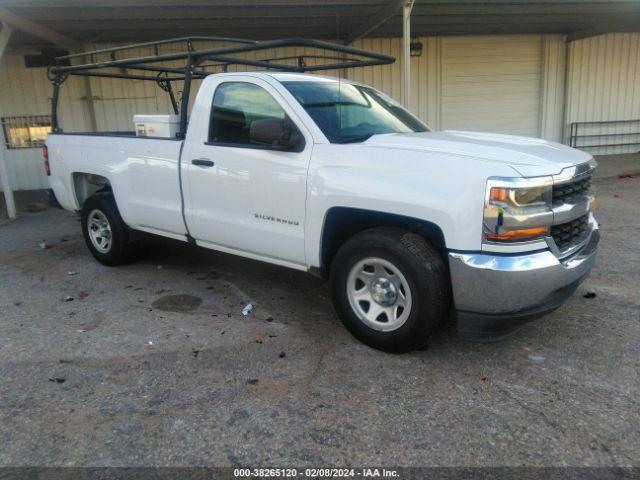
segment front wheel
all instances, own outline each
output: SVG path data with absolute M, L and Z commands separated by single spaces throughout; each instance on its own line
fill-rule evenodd
M 368 345 L 381 350 L 400 353 L 421 347 L 446 319 L 450 308 L 450 290 L 449 277 L 444 261 L 431 244 L 417 234 L 397 228 L 375 228 L 361 233 L 348 240 L 339 250 L 332 263 L 331 276 L 332 295 L 335 307 L 344 325 L 357 338 Z
M 129 231 L 120 215 L 113 195 L 107 192 L 95 194 L 87 199 L 83 206 L 81 213 L 81 221 L 84 238 L 87 246 L 92 254 L 100 263 L 110 266 L 120 265 L 132 260 L 133 246 L 130 240 Z

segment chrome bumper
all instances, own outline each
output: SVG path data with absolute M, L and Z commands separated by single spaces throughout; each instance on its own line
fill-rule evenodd
M 596 227 L 591 233 L 589 239 L 580 250 L 569 257 L 560 259 L 549 250 L 528 254 L 516 255 L 502 255 L 479 253 L 449 253 L 449 262 L 455 307 L 458 313 L 458 330 L 467 336 L 499 336 L 512 329 L 510 323 L 516 326 L 556 308 L 568 298 L 582 281 L 591 269 L 595 260 L 600 233 Z M 474 324 L 486 321 L 487 325 Z

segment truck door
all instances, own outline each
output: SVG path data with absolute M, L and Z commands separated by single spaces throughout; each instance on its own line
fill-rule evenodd
M 207 85 L 212 92 L 201 91 L 196 104 L 181 162 L 185 195 L 185 215 L 190 234 L 199 244 L 220 250 L 252 256 L 282 264 L 301 267 L 305 266 L 304 233 L 307 171 L 310 159 L 312 144 L 311 138 L 291 108 L 272 85 L 258 78 L 234 76 Z M 252 141 L 250 135 L 252 123 L 260 120 L 286 121 L 301 137 L 300 148 L 288 150 Z M 203 105 L 204 98 L 209 105 Z

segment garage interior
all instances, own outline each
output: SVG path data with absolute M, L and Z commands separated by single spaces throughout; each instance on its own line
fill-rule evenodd
M 298 37 L 321 39 L 396 56 L 395 64 L 328 72 L 375 86 L 404 104 L 434 129 L 476 130 L 537 137 L 585 148 L 595 154 L 633 153 L 640 149 L 640 3 L 628 0 L 498 1 L 345 0 L 317 1 L 280 0 L 239 2 L 224 0 L 186 2 L 177 7 L 173 2 L 144 0 L 129 2 L 113 0 L 90 6 L 79 0 L 58 1 L 6 0 L 1 8 L 0 58 L 0 117 L 3 125 L 0 170 L 3 191 L 47 189 L 39 150 L 50 127 L 51 86 L 46 76 L 46 66 L 57 54 L 88 51 L 118 45 L 200 35 L 261 40 Z M 170 113 L 171 106 L 166 94 L 151 82 L 95 78 L 70 80 L 61 91 L 61 126 L 68 131 L 130 130 L 134 113 Z M 170 51 L 170 47 L 141 48 L 131 53 L 146 55 Z M 282 54 L 301 55 L 305 49 L 288 48 Z M 200 42 L 202 47 L 215 48 L 225 42 Z M 253 68 L 233 66 L 232 70 Z

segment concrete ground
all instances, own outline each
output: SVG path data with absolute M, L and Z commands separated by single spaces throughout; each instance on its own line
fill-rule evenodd
M 48 207 L 52 202 L 51 198 L 48 194 L 46 190 L 27 190 L 23 191 L 18 191 L 14 192 L 14 202 L 16 206 L 18 214 L 29 213 L 34 213 L 42 210 Z M 5 201 L 4 192 L 0 191 L 0 223 L 7 218 L 8 215 Z
M 595 270 L 563 308 L 496 344 L 473 344 L 458 339 L 451 324 L 425 350 L 403 355 L 382 354 L 359 343 L 344 330 L 332 309 L 326 283 L 305 274 L 163 240 L 151 241 L 143 258 L 127 267 L 107 268 L 94 261 L 85 248 L 76 215 L 58 210 L 22 214 L 17 220 L 0 222 L 0 465 L 174 465 L 329 466 L 333 465 L 474 466 L 510 465 L 638 466 L 640 462 L 640 175 L 618 179 L 617 172 L 640 172 L 640 157 L 602 159 L 597 216 L 602 224 L 601 252 Z M 239 314 L 248 301 L 256 307 L 248 317 Z M 596 298 L 583 298 L 586 292 L 596 292 Z

